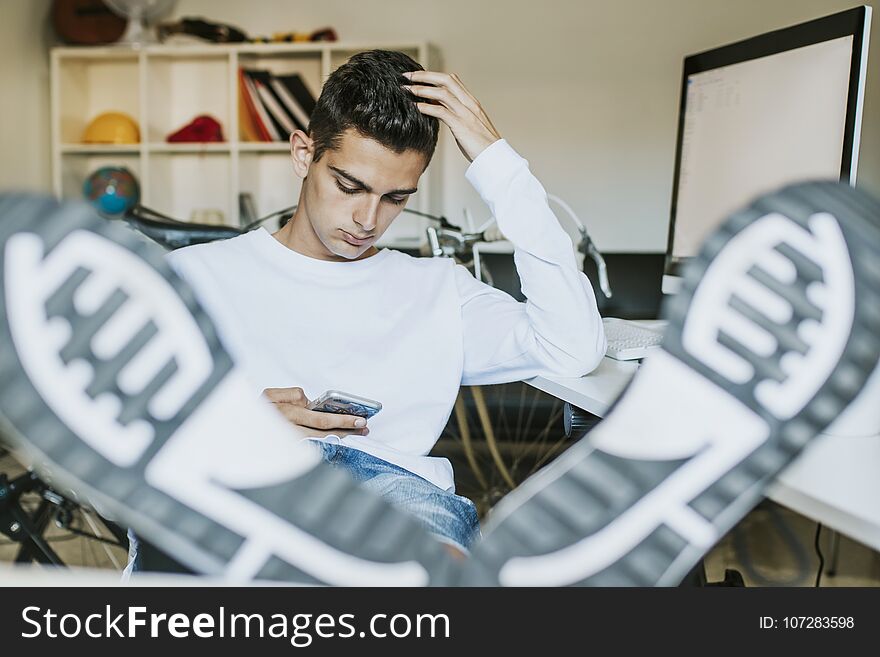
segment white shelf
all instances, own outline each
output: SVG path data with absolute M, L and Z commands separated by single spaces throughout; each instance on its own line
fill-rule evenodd
M 132 49 L 128 47 L 118 46 L 112 46 L 108 47 L 57 47 L 52 50 L 55 55 L 69 61 L 78 60 L 115 59 L 120 60 L 136 60 L 142 55 L 142 51 Z
M 270 142 L 253 142 L 241 141 L 239 142 L 211 142 L 207 143 L 191 142 L 184 142 L 172 143 L 158 142 L 146 144 L 146 150 L 152 153 L 229 153 L 234 147 L 243 153 L 290 153 L 290 145 L 286 141 Z M 61 155 L 139 155 L 141 151 L 141 144 L 60 144 Z
M 227 57 L 231 54 L 282 55 L 314 54 L 346 52 L 351 53 L 374 49 L 409 51 L 415 51 L 432 46 L 424 42 L 369 42 L 365 41 L 343 42 L 320 41 L 316 42 L 219 44 L 206 44 L 201 42 L 150 45 L 137 49 L 124 46 L 76 47 L 56 47 L 51 50 L 56 56 L 68 59 L 136 59 L 143 56 L 162 58 L 188 57 L 192 56 Z
M 132 154 L 136 155 L 140 153 L 140 144 L 124 144 L 120 145 L 114 144 L 60 144 L 60 152 L 63 154 L 77 154 L 84 155 L 107 154 Z
M 290 150 L 290 146 L 288 142 L 238 142 L 238 151 L 245 153 L 258 153 L 262 152 L 275 153 L 288 153 Z
M 238 67 L 262 68 L 278 74 L 297 72 L 316 97 L 329 74 L 355 53 L 376 48 L 405 51 L 427 69 L 443 70 L 436 49 L 426 43 L 312 42 L 259 44 L 181 44 L 148 46 L 138 50 L 122 47 L 60 47 L 51 50 L 51 134 L 54 193 L 59 197 L 81 197 L 82 182 L 96 167 L 116 164 L 130 168 L 139 179 L 143 205 L 185 221 L 200 210 L 221 211 L 229 224 L 238 225 L 239 193 L 251 193 L 260 216 L 297 202 L 300 184 L 290 168 L 288 142 L 245 142 L 239 140 Z M 77 144 L 89 122 L 101 112 L 124 111 L 137 122 L 143 143 L 121 145 Z M 201 114 L 210 114 L 221 123 L 226 143 L 165 143 L 164 138 Z M 428 212 L 438 207 L 439 190 L 435 180 L 442 171 L 439 151 L 433 164 L 420 183 L 420 192 L 410 201 L 413 208 Z M 425 220 L 405 214 L 392 225 L 385 238 L 390 242 L 412 244 L 423 241 Z
M 151 143 L 147 145 L 147 151 L 151 153 L 228 153 L 232 150 L 230 143 L 226 142 L 196 143 L 163 143 Z

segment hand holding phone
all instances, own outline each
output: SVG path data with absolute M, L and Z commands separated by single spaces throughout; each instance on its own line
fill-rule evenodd
M 346 407 L 336 404 L 326 405 L 320 404 L 322 411 L 311 410 L 317 405 L 311 403 L 301 387 L 290 387 L 286 388 L 268 388 L 263 390 L 263 396 L 293 425 L 310 437 L 359 435 L 363 436 L 369 433 L 367 425 L 368 418 L 364 416 L 349 414 Z M 371 400 L 365 400 L 373 404 L 377 404 Z
M 324 393 L 307 405 L 307 409 L 319 412 L 352 415 L 368 419 L 382 410 L 382 403 L 356 395 L 335 390 L 329 390 Z

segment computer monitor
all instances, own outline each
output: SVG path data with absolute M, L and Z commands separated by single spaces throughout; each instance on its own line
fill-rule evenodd
M 724 218 L 759 195 L 795 181 L 814 179 L 835 179 L 855 184 L 866 72 L 871 8 L 863 6 L 684 58 L 668 245 L 663 278 L 663 292 L 674 293 L 681 281 L 677 274 L 682 264 L 695 254 L 702 241 Z

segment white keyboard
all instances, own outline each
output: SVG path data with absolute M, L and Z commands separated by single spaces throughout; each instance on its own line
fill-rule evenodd
M 604 318 L 603 323 L 608 344 L 606 355 L 611 358 L 618 360 L 632 360 L 644 358 L 650 351 L 661 344 L 663 335 L 662 331 L 648 328 L 626 320 L 615 318 Z

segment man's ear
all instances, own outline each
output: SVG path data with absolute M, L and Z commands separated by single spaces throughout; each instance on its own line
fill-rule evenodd
M 303 130 L 296 130 L 290 134 L 290 145 L 292 161 L 295 174 L 301 178 L 306 178 L 313 159 L 314 151 L 314 142 Z

